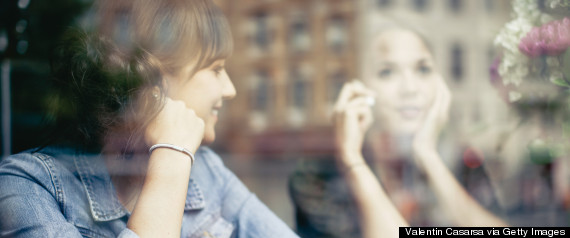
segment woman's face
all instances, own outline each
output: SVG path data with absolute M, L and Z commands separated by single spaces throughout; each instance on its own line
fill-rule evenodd
M 215 139 L 215 125 L 218 119 L 218 114 L 223 105 L 224 100 L 232 99 L 236 94 L 236 90 L 225 69 L 225 60 L 217 60 L 207 67 L 198 71 L 191 77 L 189 72 L 182 72 L 179 77 L 168 79 L 167 93 L 170 99 L 184 101 L 187 107 L 194 110 L 198 117 L 204 120 L 205 124 L 204 137 L 202 143 L 207 144 L 212 143 Z
M 441 76 L 435 69 L 432 55 L 422 39 L 412 32 L 407 30 L 389 30 L 379 34 L 372 43 L 372 47 L 365 71 L 365 83 L 376 92 L 375 117 L 382 130 L 398 134 L 411 134 L 418 130 L 422 124 L 434 100 L 436 85 L 436 79 Z

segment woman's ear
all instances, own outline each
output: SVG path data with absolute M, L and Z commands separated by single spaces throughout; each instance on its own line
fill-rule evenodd
M 158 89 L 162 93 L 163 93 L 165 97 L 168 97 L 169 95 L 170 90 L 169 90 L 172 86 L 173 82 L 177 79 L 176 78 L 169 74 L 164 74 L 163 73 L 162 78 L 160 81 L 160 89 L 159 86 L 155 86 L 155 89 L 152 90 Z

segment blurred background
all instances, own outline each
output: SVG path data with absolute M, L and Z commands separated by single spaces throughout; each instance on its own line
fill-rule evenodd
M 299 160 L 332 152 L 331 110 L 343 83 L 354 78 L 358 78 L 361 61 L 359 49 L 363 37 L 377 18 L 393 18 L 407 23 L 422 31 L 433 49 L 439 71 L 443 74 L 453 94 L 451 117 L 447 130 L 454 133 L 446 139 L 460 145 L 463 138 L 491 124 L 504 122 L 507 117 L 507 106 L 490 84 L 489 68 L 497 54 L 492 41 L 511 16 L 511 2 L 506 0 L 237 0 L 215 0 L 228 17 L 234 36 L 235 50 L 226 67 L 237 89 L 237 97 L 225 105 L 218 124 L 218 139 L 212 146 L 223 158 L 227 166 L 237 174 L 252 191 L 288 224 L 294 226 L 294 216 L 287 185 L 288 178 Z M 88 9 L 93 0 L 2 0 L 0 4 L 0 38 L 2 129 L 2 153 L 6 155 L 37 146 L 43 142 L 46 125 L 45 115 L 50 85 L 50 54 L 62 33 Z M 448 163 L 457 163 L 451 155 L 456 153 L 457 148 L 444 148 L 442 153 Z

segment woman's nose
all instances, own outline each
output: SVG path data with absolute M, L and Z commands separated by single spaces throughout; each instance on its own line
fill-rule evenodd
M 419 86 L 417 81 L 413 74 L 410 72 L 404 72 L 400 81 L 399 90 L 401 95 L 404 96 L 412 96 L 416 94 Z
M 223 99 L 228 100 L 233 99 L 236 95 L 236 91 L 235 87 L 228 74 L 224 71 L 223 81 L 222 90 L 222 95 Z

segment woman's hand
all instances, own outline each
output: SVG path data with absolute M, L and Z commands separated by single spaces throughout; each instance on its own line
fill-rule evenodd
M 155 118 L 150 122 L 145 132 L 145 140 L 147 145 L 151 146 L 158 143 L 166 143 L 184 147 L 192 152 L 195 152 L 201 143 L 204 135 L 204 121 L 195 114 L 194 110 L 187 108 L 184 102 L 170 99 L 167 96 L 165 105 Z
M 366 88 L 361 82 L 355 80 L 345 84 L 340 93 L 339 98 L 335 105 L 333 117 L 336 143 L 336 147 L 340 156 L 338 161 L 341 166 L 350 166 L 362 162 L 362 156 L 360 156 L 365 134 L 370 127 L 373 121 L 370 102 L 370 98 L 374 98 L 374 93 Z
M 420 129 L 416 132 L 413 143 L 413 149 L 416 158 L 424 158 L 423 154 L 430 153 L 437 153 L 437 143 L 439 135 L 444 125 L 447 123 L 449 115 L 449 109 L 451 101 L 451 94 L 442 77 L 437 77 L 436 96 L 432 105 Z
M 343 171 L 343 176 L 347 183 L 357 207 L 363 237 L 397 237 L 398 227 L 408 226 L 408 224 L 400 214 L 382 188 L 380 182 L 366 164 L 361 151 L 365 136 L 373 121 L 370 99 L 374 96 L 373 92 L 365 88 L 363 84 L 358 81 L 352 81 L 344 85 L 334 109 L 334 124 L 336 136 L 336 146 L 339 154 L 336 156 L 338 165 Z
M 184 153 L 167 149 L 153 151 L 149 158 L 142 188 L 128 222 L 127 227 L 142 237 L 180 237 L 180 233 L 192 162 Z M 149 145 L 160 143 L 166 143 L 184 147 L 192 152 L 196 151 L 200 144 L 204 135 L 204 121 L 191 109 L 187 108 L 184 102 L 166 98 L 166 103 L 158 114 L 149 124 L 145 131 L 145 142 Z

